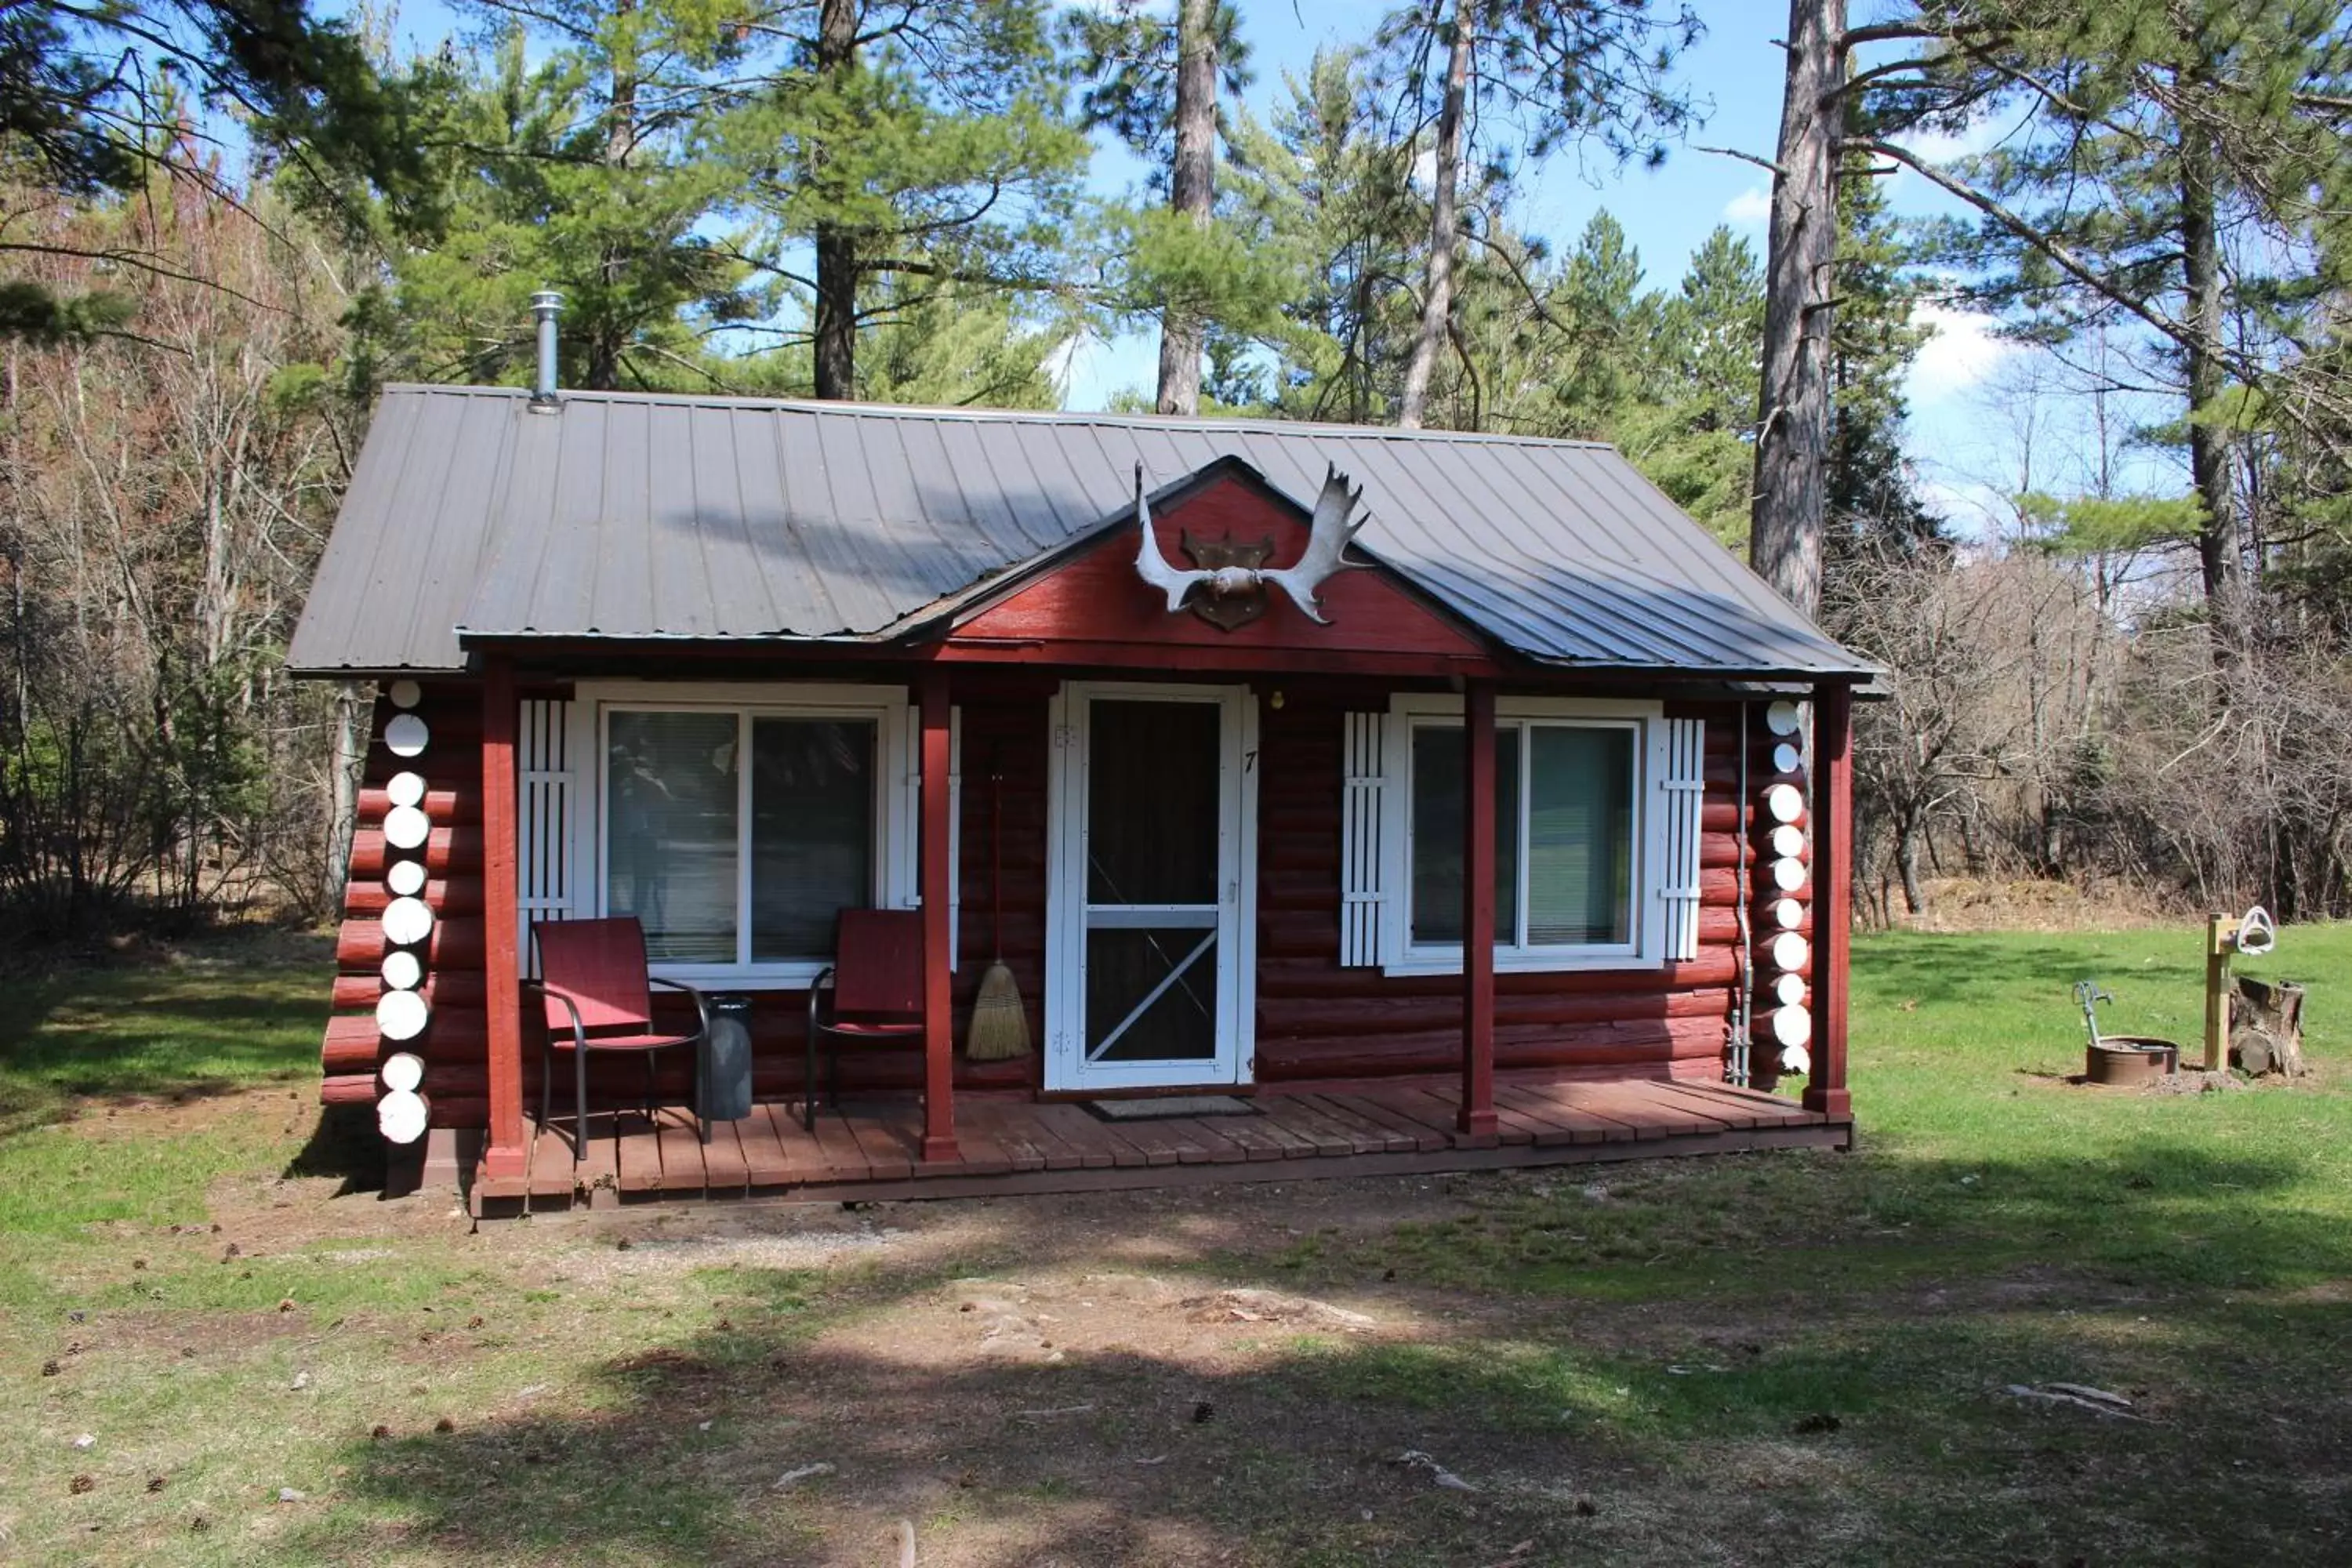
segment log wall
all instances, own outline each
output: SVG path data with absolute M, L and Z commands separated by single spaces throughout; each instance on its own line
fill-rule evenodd
M 457 681 L 428 684 L 415 710 L 432 731 L 425 752 L 395 759 L 382 740 L 394 708 L 379 700 L 360 809 L 322 1064 L 327 1101 L 373 1101 L 378 1063 L 394 1049 L 418 1052 L 436 1125 L 480 1126 L 486 1120 L 478 688 Z M 1386 706 L 1385 689 L 1332 679 L 1265 684 L 1260 694 L 1257 1037 L 1255 1079 L 1275 1085 L 1454 1071 L 1459 1065 L 1460 982 L 1450 976 L 1385 977 L 1378 969 L 1339 967 L 1341 738 L 1345 712 Z M 1718 1079 L 1741 977 L 1738 952 L 1741 850 L 1770 827 L 1760 803 L 1775 774 L 1760 703 L 1752 711 L 1748 799 L 1737 794 L 1738 708 L 1727 704 L 1669 710 L 1707 721 L 1699 956 L 1659 970 L 1497 976 L 1496 1066 L 1579 1074 Z M 1045 927 L 1047 705 L 1058 678 L 1045 671 L 963 671 L 952 698 L 962 712 L 960 965 L 953 986 L 959 1041 L 992 947 L 991 810 L 1002 802 L 1003 944 L 1041 1046 Z M 383 839 L 387 783 L 403 767 L 424 775 L 431 834 L 422 851 L 435 929 L 418 948 L 432 1018 L 422 1039 L 394 1045 L 377 1032 L 388 865 L 403 856 Z M 760 992 L 754 1017 L 755 1091 L 764 1098 L 796 1097 L 802 1077 L 805 993 Z M 1773 892 L 1761 855 L 1751 861 L 1758 1058 L 1769 1055 Z M 845 1054 L 845 1087 L 914 1090 L 920 1085 L 920 1049 L 912 1047 Z M 1040 1055 L 1000 1063 L 956 1062 L 959 1089 L 1019 1091 L 1042 1084 Z M 591 1094 L 626 1104 L 640 1092 L 637 1062 L 600 1062 Z M 525 1104 L 536 1110 L 541 1055 L 535 1010 L 526 1006 Z M 670 1053 L 660 1092 L 683 1099 L 690 1068 L 683 1053 Z M 559 1058 L 558 1113 L 570 1079 Z M 1283 685 L 1280 709 L 1265 699 Z
M 1261 708 L 1258 1016 L 1255 1076 L 1263 1083 L 1288 1083 L 1458 1070 L 1461 1048 L 1461 981 L 1454 975 L 1388 976 L 1377 968 L 1339 966 L 1341 752 L 1344 713 L 1387 704 L 1385 692 L 1292 689 L 1281 709 Z M 1719 1079 L 1737 974 L 1738 813 L 1735 801 L 1736 708 L 1673 707 L 1669 714 L 1706 719 L 1707 798 L 1702 816 L 1700 952 L 1697 959 L 1645 971 L 1496 974 L 1496 1032 L 1497 1068 L 1544 1068 L 1558 1073 Z

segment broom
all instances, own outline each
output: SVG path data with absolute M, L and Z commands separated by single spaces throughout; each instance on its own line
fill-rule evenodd
M 991 830 L 992 843 L 992 939 L 993 958 L 983 974 L 971 1016 L 967 1042 L 967 1057 L 973 1060 L 1000 1060 L 1028 1055 L 1031 1046 L 1026 1016 L 1015 979 L 1002 957 L 1002 867 L 1001 816 L 1002 772 L 992 773 Z

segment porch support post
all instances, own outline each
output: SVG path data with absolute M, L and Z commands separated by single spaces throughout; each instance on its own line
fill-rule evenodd
M 1463 975 L 1464 1025 L 1463 1076 L 1458 1129 L 1463 1142 L 1478 1147 L 1494 1144 L 1498 1125 L 1494 1104 L 1494 949 L 1495 945 L 1496 759 L 1494 689 L 1486 681 L 1471 680 L 1465 689 L 1465 899 Z
M 1815 1032 L 1811 1068 L 1801 1101 L 1807 1110 L 1835 1116 L 1850 1115 L 1850 1096 L 1846 1086 L 1853 828 L 1852 687 L 1844 682 L 1828 682 L 1818 688 L 1814 708 L 1815 748 L 1813 820 L 1813 942 L 1811 985 Z
M 961 1158 L 954 1129 L 952 1096 L 953 1050 L 950 925 L 950 714 L 946 668 L 935 664 L 923 668 L 919 683 L 920 741 L 919 885 L 923 919 L 925 1056 L 924 1126 L 920 1153 L 924 1162 L 952 1162 Z
M 526 1168 L 522 1100 L 516 822 L 517 811 L 515 756 L 518 709 L 512 665 L 505 656 L 487 655 L 483 668 L 481 742 L 486 1000 L 488 1137 L 481 1170 L 487 1178 L 521 1177 Z

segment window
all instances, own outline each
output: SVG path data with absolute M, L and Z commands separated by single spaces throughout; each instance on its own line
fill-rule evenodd
M 1496 943 L 1498 953 L 1533 954 L 1550 949 L 1606 947 L 1628 949 L 1633 939 L 1635 725 L 1498 720 L 1496 737 Z M 1464 740 L 1460 723 L 1423 721 L 1412 725 L 1411 947 L 1461 943 L 1464 899 Z
M 1496 964 L 1499 970 L 1644 968 L 1695 955 L 1697 832 L 1705 727 L 1696 720 L 1666 720 L 1656 702 L 1501 697 L 1496 703 Z M 1391 973 L 1459 973 L 1463 935 L 1465 764 L 1460 699 L 1433 694 L 1399 694 L 1386 714 L 1351 715 L 1346 743 L 1340 963 L 1380 966 Z
M 576 852 L 592 875 L 566 908 L 578 914 L 635 914 L 643 923 L 655 972 L 699 984 L 804 985 L 830 961 L 839 911 L 855 907 L 918 907 L 919 736 L 904 691 L 897 687 L 607 683 L 580 689 L 571 776 L 596 795 L 577 816 Z M 525 821 L 520 834 L 527 845 L 541 830 Z M 950 760 L 951 821 L 960 814 Z

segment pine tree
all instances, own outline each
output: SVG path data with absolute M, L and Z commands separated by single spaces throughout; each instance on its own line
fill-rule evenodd
M 1217 147 L 1225 122 L 1219 90 L 1236 97 L 1250 80 L 1235 6 L 1214 0 L 1175 0 L 1173 26 L 1131 0 L 1114 11 L 1075 10 L 1065 21 L 1065 35 L 1077 50 L 1079 71 L 1091 84 L 1082 99 L 1086 123 L 1110 129 L 1150 163 L 1150 185 L 1167 194 L 1167 215 L 1126 214 L 1126 268 L 1118 282 L 1121 311 L 1155 314 L 1161 329 L 1155 407 L 1160 414 L 1197 414 L 1211 334 L 1237 313 L 1263 312 L 1269 298 L 1228 235 L 1217 232 Z
M 2352 172 L 2343 105 L 2352 98 L 2352 36 L 2340 7 L 2288 0 L 2117 0 L 2090 8 L 2042 0 L 1978 0 L 1911 8 L 1864 33 L 1931 47 L 1874 75 L 1868 89 L 1884 124 L 1954 122 L 2013 105 L 2032 110 L 2031 126 L 1993 151 L 1939 168 L 1885 133 L 1864 139 L 1870 152 L 1912 169 L 1977 210 L 1978 221 L 1945 229 L 1942 259 L 1975 277 L 1977 299 L 2041 341 L 2058 343 L 2094 329 L 2143 332 L 2157 347 L 2185 411 L 2179 435 L 2203 521 L 2196 542 L 2203 593 L 2224 622 L 2236 617 L 2252 542 L 2242 489 L 2248 415 L 2280 420 L 2340 461 L 2352 454 L 2352 391 L 2307 349 L 2346 281 Z
M 1927 334 L 1913 319 L 1924 294 L 1898 221 L 1890 216 L 1883 191 L 1864 158 L 1848 155 L 1838 191 L 1837 309 L 1830 347 L 1831 418 L 1824 483 L 1825 542 L 1829 554 L 1859 549 L 1914 553 L 1941 539 L 1943 524 L 1916 494 L 1903 450 L 1903 428 L 1907 414 L 1904 380 Z
M 1432 136 L 1428 227 L 1419 324 L 1396 413 L 1401 426 L 1422 425 L 1438 363 L 1449 337 L 1464 231 L 1463 181 L 1478 151 L 1482 130 L 1490 141 L 1509 128 L 1522 132 L 1522 154 L 1536 161 L 1570 143 L 1596 142 L 1621 160 L 1662 158 L 1663 138 L 1678 132 L 1692 116 L 1691 100 L 1670 82 L 1675 58 L 1702 29 L 1686 5 L 1667 19 L 1652 13 L 1646 0 L 1421 0 L 1385 19 L 1379 37 L 1399 87 L 1398 118 Z M 1499 158 L 1491 183 L 1501 184 L 1508 171 Z
M 1420 269 L 1418 247 L 1426 235 L 1425 215 L 1409 189 L 1412 145 L 1385 134 L 1385 118 L 1372 103 L 1361 50 L 1318 51 L 1304 77 L 1291 78 L 1266 126 L 1242 113 L 1235 120 L 1228 227 L 1242 237 L 1250 256 L 1275 257 L 1296 268 L 1276 322 L 1266 329 L 1279 363 L 1271 402 L 1286 416 L 1360 423 L 1382 421 L 1393 406 L 1416 313 L 1410 280 Z
M 73 255 L 54 232 L 38 241 L 24 236 L 26 225 L 56 229 L 55 198 L 146 195 L 160 172 L 234 203 L 237 194 L 222 175 L 224 141 L 215 110 L 234 111 L 240 138 L 270 156 L 293 149 L 315 166 L 369 182 L 394 200 L 409 200 L 421 168 L 405 104 L 380 78 L 350 21 L 315 17 L 303 0 L 131 0 L 98 5 L 19 0 L 0 9 L 0 161 L 11 187 L 0 195 L 0 256 Z M 64 297 L 34 278 L 0 278 L 0 340 L 85 341 L 120 328 L 130 316 L 128 294 L 94 287 Z M 155 258 L 128 250 L 106 257 L 111 269 L 163 274 Z
M 428 222 L 385 214 L 380 225 L 394 282 L 392 310 L 379 315 L 407 374 L 481 382 L 527 379 L 531 361 L 529 294 L 551 287 L 564 294 L 563 379 L 588 389 L 709 384 L 720 380 L 701 344 L 709 329 L 768 314 L 778 298 L 704 230 L 736 184 L 726 164 L 705 155 L 700 135 L 729 104 L 712 79 L 735 63 L 726 42 L 675 0 L 609 7 L 593 3 L 541 14 L 571 41 L 533 64 L 524 30 L 494 16 L 477 65 L 446 55 L 413 62 L 403 89 L 431 116 L 429 141 L 436 150 Z

